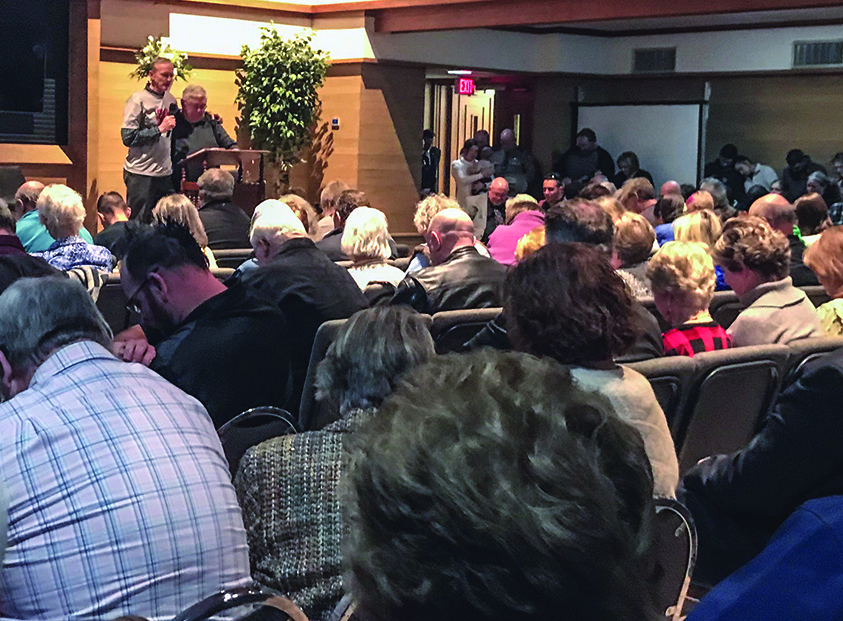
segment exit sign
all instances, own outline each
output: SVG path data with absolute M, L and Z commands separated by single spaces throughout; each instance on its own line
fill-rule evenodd
M 458 81 L 458 94 L 463 95 L 473 95 L 476 89 L 474 79 L 472 78 L 460 78 Z

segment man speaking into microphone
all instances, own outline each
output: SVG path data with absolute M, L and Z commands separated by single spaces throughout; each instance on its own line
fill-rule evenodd
M 144 222 L 150 222 L 152 211 L 159 199 L 173 192 L 171 177 L 172 170 L 171 149 L 171 133 L 176 124 L 174 113 L 177 109 L 175 97 L 169 92 L 175 77 L 174 67 L 171 60 L 159 56 L 153 63 L 149 73 L 149 81 L 144 89 L 131 95 L 125 105 L 121 132 L 123 144 L 129 148 L 124 167 L 124 180 L 127 189 L 126 196 L 132 215 Z

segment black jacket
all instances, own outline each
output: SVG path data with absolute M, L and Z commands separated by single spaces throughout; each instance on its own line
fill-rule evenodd
M 787 237 L 791 254 L 789 266 L 790 274 L 793 281 L 793 285 L 797 287 L 815 285 L 820 285 L 815 273 L 809 267 L 804 264 L 803 257 L 804 251 L 806 247 L 803 241 L 797 235 L 792 234 Z
M 480 255 L 473 246 L 465 246 L 457 249 L 441 264 L 423 269 L 407 277 L 398 286 L 390 303 L 411 305 L 418 312 L 432 314 L 439 311 L 498 307 L 502 305 L 502 285 L 506 274 L 507 268 L 493 259 Z
M 250 219 L 243 210 L 231 201 L 210 201 L 204 204 L 199 211 L 199 216 L 205 229 L 208 239 L 208 245 L 212 250 L 223 249 L 246 249 L 251 247 L 249 237 Z

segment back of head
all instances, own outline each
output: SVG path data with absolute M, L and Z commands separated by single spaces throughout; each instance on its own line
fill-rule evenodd
M 565 367 L 526 355 L 485 349 L 465 356 L 440 356 L 413 372 L 357 436 L 349 470 L 351 527 L 346 539 L 347 583 L 364 616 L 375 621 L 403 620 L 478 621 L 516 619 L 531 621 L 590 619 L 602 621 L 651 618 L 645 579 L 649 567 L 653 482 L 640 435 L 618 418 L 606 401 L 581 391 Z
M 564 364 L 602 362 L 625 353 L 636 340 L 638 333 L 633 311 L 633 301 L 622 279 L 611 267 L 606 257 L 594 248 L 579 243 L 554 243 L 543 247 L 508 272 L 504 287 L 504 311 L 507 318 L 510 338 L 516 349 L 542 356 L 549 356 Z
M 680 194 L 670 193 L 662 196 L 657 202 L 654 208 L 654 215 L 659 218 L 666 224 L 672 222 L 683 213 L 685 206 L 684 200 Z
M 198 210 L 189 198 L 182 194 L 171 194 L 160 199 L 153 210 L 152 215 L 154 222 L 161 223 L 172 221 L 188 229 L 201 248 L 205 248 L 208 244 L 208 238 L 198 213 Z
M 434 346 L 429 329 L 422 316 L 406 307 L 381 306 L 360 311 L 352 316 L 340 330 L 318 368 L 316 382 L 318 399 L 335 398 L 339 404 L 341 413 L 345 414 L 354 409 L 378 408 L 386 397 L 391 394 L 404 374 L 408 371 L 432 358 L 435 354 Z
M 684 208 L 687 214 L 695 211 L 706 210 L 714 210 L 715 206 L 715 202 L 712 196 L 708 191 L 702 190 L 693 193 L 687 200 Z
M 85 288 L 77 280 L 61 277 L 24 278 L 17 281 L 0 295 L 0 340 L 6 357 L 13 369 L 20 371 L 36 368 L 55 350 L 65 345 L 84 340 L 93 341 L 107 348 L 111 346 L 111 331 Z
M 738 151 L 737 146 L 731 143 L 726 143 L 721 149 L 719 153 L 720 156 L 734 161 L 738 156 Z
M 611 194 L 607 194 L 594 199 L 594 202 L 602 208 L 610 217 L 613 222 L 620 218 L 623 214 L 627 212 L 622 203 L 615 198 Z
M 627 201 L 633 197 L 640 201 L 648 201 L 656 198 L 655 190 L 651 182 L 645 178 L 632 178 L 625 182 L 619 191 L 618 198 L 624 205 L 627 205 Z
M 682 192 L 680 184 L 674 180 L 670 180 L 663 183 L 660 189 L 660 192 L 662 197 L 673 194 L 681 196 Z
M 607 254 L 611 254 L 611 248 L 613 241 L 614 227 L 612 219 L 606 211 L 597 203 L 580 199 L 573 199 L 549 209 L 545 217 L 546 235 L 548 243 L 568 242 L 577 242 L 597 246 Z
M 779 280 L 785 278 L 789 272 L 790 251 L 788 242 L 784 235 L 774 229 L 763 219 L 753 216 L 731 219 L 724 225 L 722 233 L 715 246 L 715 261 L 730 271 L 740 271 L 745 268 L 755 271 L 767 281 Z
M 764 186 L 758 185 L 752 185 L 746 192 L 746 199 L 750 204 L 759 199 L 767 195 L 768 191 Z
M 505 207 L 506 221 L 510 224 L 513 218 L 520 213 L 527 211 L 540 209 L 538 203 L 535 198 L 527 194 L 519 194 L 506 201 Z
M 336 179 L 327 183 L 320 195 L 320 207 L 323 211 L 326 209 L 333 208 L 341 193 L 350 189 L 350 186 L 342 180 Z
M 460 209 L 459 204 L 455 200 L 448 197 L 443 194 L 431 194 L 426 197 L 417 203 L 413 221 L 415 227 L 419 234 L 424 236 L 428 229 L 431 221 L 436 214 L 446 209 Z
M 613 246 L 615 252 L 623 265 L 628 266 L 638 264 L 647 260 L 651 253 L 656 239 L 655 231 L 648 221 L 639 214 L 628 212 L 622 215 L 615 223 L 615 228 Z
M 269 199 L 259 204 L 255 211 L 250 230 L 250 243 L 254 249 L 262 242 L 266 242 L 272 248 L 277 248 L 292 237 L 306 237 L 307 233 L 301 221 L 286 203 L 273 199 Z
M 357 190 L 346 190 L 341 193 L 337 199 L 335 205 L 335 222 L 339 225 L 343 225 L 351 213 L 357 208 L 363 206 L 371 207 L 371 204 L 364 192 Z
M 197 182 L 200 191 L 203 195 L 206 201 L 221 201 L 230 200 L 233 196 L 235 181 L 233 175 L 227 171 L 217 168 L 210 168 L 203 173 L 199 178 Z
M 791 229 L 797 220 L 796 212 L 794 208 L 783 195 L 770 193 L 759 198 L 752 203 L 749 210 L 749 215 L 760 217 L 764 219 L 774 228 L 779 228 L 780 226 L 789 225 Z
M 389 238 L 388 225 L 385 215 L 379 210 L 369 207 L 357 207 L 347 219 L 341 241 L 341 248 L 344 254 L 356 261 L 368 259 L 373 260 L 387 260 L 391 254 L 388 242 Z
M 726 186 L 719 180 L 714 178 L 706 178 L 700 184 L 700 190 L 708 192 L 711 196 L 714 202 L 714 208 L 720 208 L 729 207 L 728 191 Z
M 298 217 L 305 229 L 306 233 L 310 234 L 316 219 L 316 213 L 314 209 L 306 199 L 296 194 L 286 194 L 277 199 L 290 207 L 294 214 Z
M 795 203 L 795 211 L 798 221 L 799 228 L 803 234 L 808 235 L 820 233 L 826 227 L 829 222 L 827 205 L 821 195 L 817 193 L 810 193 L 798 198 Z
M 102 193 L 97 201 L 97 211 L 101 214 L 109 216 L 114 215 L 115 211 L 125 211 L 129 208 L 122 195 L 114 191 Z
M 802 150 L 798 149 L 791 149 L 786 155 L 786 161 L 789 166 L 793 166 L 799 163 L 803 160 L 805 156 Z
M 9 234 L 14 234 L 16 229 L 16 225 L 14 217 L 6 202 L 2 199 L 0 199 L 0 232 L 6 231 Z
M 674 220 L 674 238 L 678 241 L 685 241 L 702 243 L 709 247 L 713 247 L 721 233 L 722 227 L 720 220 L 716 213 L 710 209 L 691 212 Z
M 38 198 L 45 187 L 43 183 L 35 181 L 30 181 L 21 185 L 17 190 L 15 194 L 16 201 L 19 200 L 24 203 L 25 209 L 30 210 L 34 209 L 37 203 Z
M 713 261 L 706 247 L 698 242 L 675 241 L 664 244 L 648 264 L 647 273 L 654 293 L 670 293 L 677 294 L 687 302 L 687 308 L 697 311 L 707 310 L 712 299 L 716 283 L 716 276 Z
M 589 183 L 578 192 L 578 197 L 587 200 L 596 200 L 600 198 L 610 196 L 613 192 L 604 185 L 600 183 Z
M 39 215 L 51 236 L 57 240 L 78 235 L 83 223 L 85 215 L 85 209 L 81 197 L 77 192 L 65 185 L 59 184 L 55 184 L 45 187 L 38 197 L 37 204 Z
M 470 217 L 461 209 L 445 209 L 434 216 L 431 221 L 428 231 L 428 235 L 435 233 L 442 237 L 448 236 L 459 238 L 474 238 L 474 232 L 473 223 Z
M 185 226 L 171 220 L 167 220 L 153 226 L 145 226 L 134 222 L 127 227 L 126 244 L 123 266 L 135 281 L 139 282 L 155 269 L 168 269 L 172 270 L 187 266 L 203 270 L 208 270 L 208 261 L 192 234 Z
M 816 242 L 807 248 L 804 253 L 804 262 L 816 275 L 828 293 L 834 298 L 840 297 L 843 292 L 843 226 L 835 226 L 824 231 Z

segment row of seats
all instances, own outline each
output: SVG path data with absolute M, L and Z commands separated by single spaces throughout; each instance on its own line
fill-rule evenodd
M 245 248 L 241 249 L 222 249 L 214 250 L 214 257 L 217 263 L 220 268 L 230 268 L 235 269 L 245 261 L 253 257 L 253 252 L 252 248 Z M 405 271 L 409 265 L 411 258 L 411 248 L 403 244 L 397 244 L 398 254 L 398 258 L 387 262 Z M 338 262 L 343 266 L 350 267 L 351 261 Z

